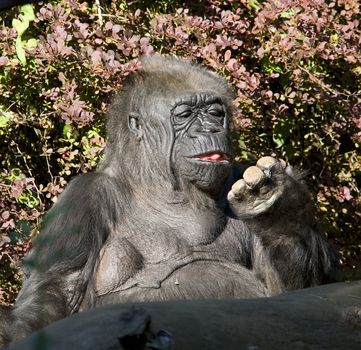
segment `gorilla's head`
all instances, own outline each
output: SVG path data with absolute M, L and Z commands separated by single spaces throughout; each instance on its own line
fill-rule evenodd
M 230 102 L 232 95 L 226 82 L 214 73 L 188 61 L 169 57 L 153 56 L 142 61 L 142 68 L 128 78 L 121 92 L 116 98 L 109 114 L 107 162 L 116 160 L 120 171 L 127 173 L 138 181 L 162 182 L 166 180 L 172 183 L 175 188 L 180 188 L 185 184 L 192 184 L 205 192 L 214 193 L 229 175 L 232 161 L 232 152 L 228 127 L 230 112 Z

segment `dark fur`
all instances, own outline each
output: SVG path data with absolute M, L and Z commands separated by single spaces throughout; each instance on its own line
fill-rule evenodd
M 52 322 L 78 311 L 104 304 L 123 302 L 179 299 L 234 298 L 266 296 L 292 289 L 321 284 L 334 264 L 333 252 L 322 236 L 312 214 L 307 191 L 294 172 L 280 175 L 279 184 L 285 187 L 286 194 L 267 212 L 254 218 L 243 219 L 235 206 L 230 207 L 226 197 L 231 185 L 238 179 L 239 167 L 224 166 L 211 168 L 187 162 L 181 155 L 197 154 L 197 148 L 223 148 L 225 153 L 231 152 L 228 134 L 228 117 L 232 96 L 225 81 L 209 71 L 183 60 L 155 57 L 143 61 L 143 69 L 129 77 L 120 94 L 116 97 L 109 113 L 108 142 L 104 160 L 96 172 L 79 176 L 72 181 L 45 218 L 44 226 L 24 264 L 26 276 L 23 287 L 12 310 L 1 311 L 4 319 L 1 323 L 3 342 L 20 338 Z M 176 125 L 175 107 L 179 98 L 190 94 L 202 100 L 215 95 L 222 101 L 225 117 L 217 120 L 211 116 L 191 116 L 195 122 L 186 127 Z M 203 109 L 202 105 L 194 109 L 194 115 Z

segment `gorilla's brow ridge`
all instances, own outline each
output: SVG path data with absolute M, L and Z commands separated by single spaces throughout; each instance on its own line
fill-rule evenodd
M 197 106 L 205 104 L 210 104 L 217 103 L 224 104 L 224 102 L 221 97 L 220 97 L 209 92 L 201 92 L 194 94 L 196 93 L 191 94 L 191 93 L 188 94 L 176 99 L 174 105 L 172 109 L 172 113 L 177 106 L 184 104 L 195 106 Z

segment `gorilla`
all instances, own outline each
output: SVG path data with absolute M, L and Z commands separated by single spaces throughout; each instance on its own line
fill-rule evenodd
M 188 299 L 204 299 L 249 298 L 268 296 L 294 289 L 325 283 L 336 262 L 335 254 L 325 239 L 314 216 L 312 202 L 300 172 L 273 157 L 263 157 L 252 167 L 235 164 L 229 133 L 232 94 L 226 82 L 214 73 L 190 61 L 173 57 L 154 56 L 142 59 L 142 68 L 127 78 L 120 93 L 116 96 L 108 114 L 107 143 L 104 158 L 96 171 L 78 176 L 71 181 L 57 202 L 45 217 L 42 230 L 24 262 L 24 283 L 14 307 L 2 308 L 0 336 L 3 344 L 19 339 L 42 327 L 76 312 L 107 304 Z

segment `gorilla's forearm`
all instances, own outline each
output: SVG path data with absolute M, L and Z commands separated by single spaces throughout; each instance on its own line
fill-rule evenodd
M 101 249 L 109 233 L 116 216 L 121 207 L 115 203 L 117 196 L 114 196 L 114 186 L 106 175 L 96 172 L 78 177 L 71 182 L 58 201 L 45 217 L 41 234 L 34 240 L 32 249 L 24 261 L 25 279 L 22 289 L 11 312 L 4 315 L 4 311 L 0 314 L 2 327 L 6 326 L 3 337 L 6 341 L 19 339 L 44 326 L 77 311 L 82 303 L 88 287 L 93 280 L 92 274 Z M 90 291 L 86 298 L 93 298 Z
M 314 207 L 308 189 L 302 181 L 302 172 L 294 169 L 283 162 L 271 157 L 263 157 L 256 164 L 245 171 L 242 179 L 235 183 L 227 196 L 234 215 L 244 222 L 251 234 L 252 246 L 252 266 L 258 277 L 263 281 L 272 294 L 288 290 L 312 286 L 325 282 L 329 273 L 335 268 L 337 259 L 330 245 L 325 239 L 314 214 Z
M 295 223 L 294 221 L 288 221 L 284 218 L 278 222 L 264 226 L 262 221 L 257 223 L 250 223 L 250 230 L 256 234 L 253 246 L 252 260 L 253 269 L 259 278 L 263 280 L 271 294 L 279 293 L 284 291 L 308 287 L 328 282 L 328 277 L 336 267 L 337 261 L 335 253 L 316 226 L 309 225 L 304 222 Z
M 0 321 L 2 325 L 2 327 L 0 327 L 0 348 L 4 347 L 7 344 L 11 341 L 12 335 L 9 329 L 13 322 L 13 318 L 11 312 L 12 308 L 10 306 L 0 305 Z
M 302 288 L 316 285 L 327 282 L 331 273 L 337 268 L 337 257 L 331 245 L 327 242 L 314 214 L 313 206 L 305 186 L 300 183 L 293 183 L 293 191 L 279 200 L 270 211 L 255 218 L 245 221 L 251 232 L 256 236 L 252 254 L 254 269 L 258 276 L 263 280 L 272 294 L 294 289 Z
M 52 322 L 56 321 L 65 317 L 69 314 L 67 308 L 67 301 L 63 291 L 64 287 L 61 278 L 53 276 L 33 273 L 31 277 L 25 281 L 16 303 L 14 307 L 10 307 L 4 312 L 0 312 L 1 324 L 2 328 L 0 335 L 0 347 L 10 342 L 18 340 L 47 325 Z

